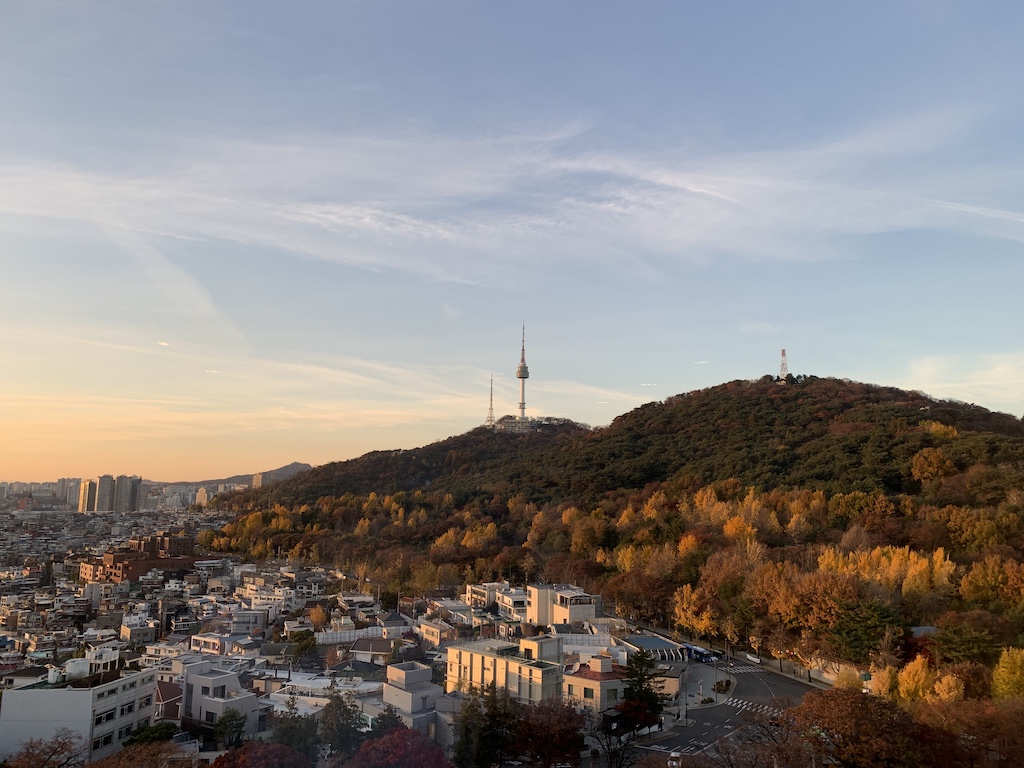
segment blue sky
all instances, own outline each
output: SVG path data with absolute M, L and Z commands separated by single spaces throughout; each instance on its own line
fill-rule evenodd
M 1020 336 L 1024 212 L 1021 30 L 1024 11 L 1013 4 L 900 1 L 880 3 L 330 2 L 34 2 L 4 3 L 0 37 L 0 354 L 0 479 L 36 480 L 123 472 L 170 480 L 253 472 L 297 460 L 318 464 L 383 448 L 412 447 L 466 431 L 484 420 L 492 372 L 498 414 L 514 411 L 521 323 L 527 331 L 528 411 L 602 425 L 645 401 L 778 370 L 780 347 L 788 350 L 790 371 L 904 387 L 1020 415 L 1024 410 L 1024 343 Z

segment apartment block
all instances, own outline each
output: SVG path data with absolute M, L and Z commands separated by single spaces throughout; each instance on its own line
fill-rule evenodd
M 447 648 L 446 692 L 485 688 L 493 682 L 499 687 L 504 688 L 522 704 L 535 704 L 547 699 L 560 697 L 562 693 L 561 643 L 558 638 L 547 636 L 520 639 L 517 644 L 496 640 L 481 640 Z

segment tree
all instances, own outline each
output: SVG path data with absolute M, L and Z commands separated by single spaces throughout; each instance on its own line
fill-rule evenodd
M 371 729 L 367 738 L 371 740 L 379 739 L 395 728 L 400 728 L 405 727 L 404 722 L 398 712 L 391 704 L 387 704 L 382 712 L 374 720 Z
M 290 635 L 289 640 L 295 644 L 295 656 L 299 658 L 311 656 L 315 654 L 317 645 L 314 633 L 310 630 L 301 630 Z
M 956 474 L 956 467 L 942 448 L 923 448 L 912 458 L 911 465 L 912 477 L 916 480 L 926 483 Z
M 356 752 L 365 738 L 360 710 L 350 696 L 332 693 L 328 702 L 323 708 L 320 719 L 319 730 L 321 742 L 330 747 L 333 754 L 347 758 Z
M 652 654 L 644 648 L 629 657 L 627 662 L 623 702 L 615 708 L 622 713 L 624 726 L 632 731 L 657 725 L 664 704 L 663 683 L 657 675 L 657 664 Z
M 311 715 L 300 715 L 298 711 L 293 697 L 286 704 L 286 712 L 278 715 L 270 738 L 272 742 L 283 745 L 303 754 L 311 761 L 318 757 L 320 743 L 317 720 Z
M 380 738 L 365 741 L 354 755 L 343 764 L 345 768 L 434 768 L 451 768 L 451 764 L 445 755 L 443 748 L 418 731 L 402 726 L 390 730 Z
M 217 739 L 223 742 L 228 749 L 241 746 L 245 733 L 247 715 L 234 708 L 228 707 L 222 714 L 215 725 L 215 732 Z
M 49 740 L 39 739 L 30 739 L 22 743 L 19 750 L 5 760 L 4 768 L 76 768 L 83 765 L 85 760 L 85 747 L 76 731 L 61 727 L 57 729 Z
M 494 761 L 500 765 L 518 740 L 521 729 L 524 708 L 511 695 L 507 689 L 498 687 L 493 679 L 483 692 L 482 700 L 485 720 L 483 736 L 484 749 L 482 757 L 489 763 Z
M 1002 699 L 1024 697 L 1024 649 L 1008 647 L 1004 649 L 997 664 L 993 671 L 992 688 L 993 698 Z
M 161 768 L 174 765 L 174 760 L 184 755 L 183 751 L 175 744 L 165 741 L 154 741 L 146 743 L 140 743 L 127 747 L 116 754 L 89 764 L 89 768 Z
M 168 721 L 163 721 L 153 725 L 143 726 L 135 730 L 129 738 L 124 741 L 124 746 L 129 747 L 138 744 L 144 744 L 166 742 L 171 740 L 180 730 L 176 723 Z
M 789 711 L 795 729 L 820 760 L 827 758 L 846 768 L 875 768 L 882 765 L 891 768 L 909 768 L 922 765 L 917 746 L 911 735 L 914 731 L 914 725 L 909 715 L 888 700 L 846 689 L 835 689 L 828 691 L 815 691 L 808 694 L 802 704 Z
M 579 763 L 580 753 L 584 746 L 583 731 L 586 725 L 586 716 L 577 710 L 571 705 L 560 700 L 550 699 L 524 708 L 520 731 L 521 735 L 520 742 L 524 747 L 524 753 L 529 755 L 533 764 L 548 768 L 555 763 L 569 763 L 575 766 Z
M 590 740 L 597 745 L 607 768 L 631 768 L 641 759 L 642 751 L 637 742 L 638 737 L 635 731 L 619 728 L 615 719 L 603 713 L 590 712 L 587 716 L 585 731 Z
M 887 635 L 893 631 L 902 631 L 899 615 L 891 608 L 875 600 L 860 599 L 853 601 L 844 601 L 840 607 L 841 611 L 829 633 L 831 639 L 838 653 L 843 659 L 859 665 L 866 664 L 873 653 L 877 653 L 884 645 Z
M 897 678 L 898 695 L 900 702 L 909 705 L 927 698 L 931 693 L 937 678 L 936 674 L 929 668 L 928 658 L 920 654 L 911 662 L 906 665 L 899 672 Z
M 309 768 L 310 761 L 307 755 L 300 751 L 279 743 L 268 743 L 257 741 L 249 741 L 239 748 L 232 749 L 216 759 L 210 768 Z
M 952 664 L 968 662 L 974 662 L 991 665 L 998 658 L 999 652 L 996 642 L 989 631 L 983 627 L 976 627 L 966 621 L 957 621 L 941 628 L 935 638 L 937 652 L 943 663 Z
M 329 622 L 329 617 L 326 611 L 321 605 L 317 604 L 310 612 L 309 617 L 310 622 L 318 632 Z
M 471 693 L 465 698 L 459 711 L 453 719 L 453 738 L 452 761 L 457 768 L 486 768 L 491 764 L 484 752 L 486 750 L 485 735 L 487 720 L 480 697 Z

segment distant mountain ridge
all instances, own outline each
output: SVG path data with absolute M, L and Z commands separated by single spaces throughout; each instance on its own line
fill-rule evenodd
M 159 485 L 171 485 L 210 486 L 244 484 L 248 485 L 252 480 L 253 474 L 260 474 L 260 471 L 255 473 L 243 474 L 220 479 L 196 481 L 172 482 L 162 483 L 148 480 L 145 482 Z M 285 480 L 301 472 L 307 471 L 313 468 L 310 464 L 297 462 L 293 462 L 277 469 L 261 471 L 264 484 Z
M 663 483 L 691 489 L 729 477 L 759 489 L 817 488 L 830 493 L 876 490 L 891 494 L 916 492 L 921 486 L 913 475 L 911 461 L 921 449 L 941 445 L 955 464 L 967 466 L 980 462 L 1021 466 L 1024 461 L 1024 423 L 1015 417 L 961 402 L 936 400 L 918 392 L 830 378 L 792 377 L 785 384 L 768 375 L 757 381 L 736 381 L 650 403 L 620 416 L 606 427 L 590 431 L 581 425 L 559 425 L 519 436 L 480 428 L 414 450 L 373 452 L 349 461 L 329 463 L 298 474 L 282 482 L 234 496 L 229 504 L 238 509 L 313 503 L 324 496 L 421 491 L 451 493 L 458 504 L 476 498 L 519 495 L 536 502 L 598 502 L 607 494 Z M 954 441 L 941 437 L 942 430 L 958 435 Z

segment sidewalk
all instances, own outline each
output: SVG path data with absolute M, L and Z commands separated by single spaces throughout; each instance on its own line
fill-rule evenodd
M 685 686 L 681 689 L 677 699 L 667 705 L 665 709 L 666 716 L 671 715 L 678 719 L 682 717 L 684 712 L 723 703 L 731 697 L 736 685 L 736 679 L 728 670 L 726 661 L 716 664 L 690 661 L 687 665 L 684 675 Z M 725 692 L 719 693 L 715 692 L 715 683 L 728 680 L 728 686 Z

